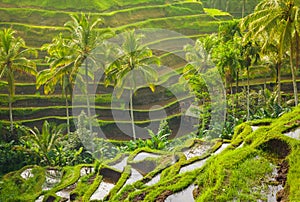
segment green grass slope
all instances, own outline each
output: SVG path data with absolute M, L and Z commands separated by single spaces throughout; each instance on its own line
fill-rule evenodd
M 133 7 L 125 9 L 119 9 L 114 11 L 97 13 L 90 13 L 91 16 L 96 17 L 102 18 L 105 23 L 102 26 L 116 27 L 122 25 L 151 18 L 188 15 L 204 13 L 203 7 L 201 3 L 195 2 L 178 2 L 180 3 L 145 6 Z M 0 8 L 1 21 L 6 22 L 14 22 L 28 24 L 38 25 L 59 26 L 63 26 L 66 21 L 70 20 L 69 14 L 76 14 L 76 12 L 65 11 L 58 11 L 33 8 L 24 8 Z
M 2 5 L 2 7 L 27 7 L 40 8 L 52 10 L 62 10 L 79 11 L 77 12 L 86 11 L 90 11 L 97 12 L 107 10 L 112 10 L 117 9 L 121 7 L 128 7 L 140 5 L 144 5 L 163 4 L 167 2 L 174 2 L 174 0 L 169 1 L 163 0 L 112 0 L 114 1 L 108 0 L 92 0 L 88 1 L 76 0 L 42 0 L 44 1 L 36 0 L 20 0 L 16 1 L 12 0 L 2 0 L 0 2 Z
M 119 177 L 112 190 L 105 197 L 104 201 L 163 201 L 169 196 L 186 190 L 192 186 L 189 194 L 197 201 L 267 201 L 269 196 L 278 192 L 269 192 L 282 184 L 281 192 L 284 201 L 299 201 L 300 172 L 300 139 L 291 138 L 285 134 L 300 128 L 300 108 L 298 107 L 278 119 L 270 120 L 263 120 L 244 123 L 235 128 L 235 133 L 231 142 L 217 140 L 207 141 L 199 139 L 177 140 L 182 143 L 169 151 L 160 151 L 147 148 L 139 148 L 133 152 L 120 155 L 113 159 L 102 161 L 99 169 L 87 175 L 81 176 L 79 171 L 83 167 L 93 167 L 93 165 L 81 165 L 59 168 L 63 174 L 60 181 L 48 190 L 42 190 L 46 180 L 45 173 L 46 167 L 33 166 L 25 167 L 18 171 L 8 173 L 0 179 L 0 200 L 21 201 L 32 201 L 43 195 L 45 201 L 51 198 L 58 201 L 62 199 L 56 194 L 60 190 L 67 190 L 66 188 L 73 184 L 70 194 L 75 194 L 77 201 L 89 201 L 91 196 L 103 180 L 114 179 L 114 176 L 103 171 L 104 168 L 111 173 L 118 173 Z M 146 172 L 142 178 L 133 183 L 124 185 L 127 180 L 131 175 L 132 168 L 147 167 L 151 162 L 154 168 Z M 206 152 L 187 159 L 185 152 L 191 149 L 202 150 L 207 147 Z M 135 157 L 143 152 L 159 155 L 157 158 L 153 157 L 138 161 L 134 161 Z M 179 172 L 182 168 L 205 159 L 207 159 L 203 166 L 197 166 L 186 172 Z M 127 156 L 125 169 L 120 172 L 111 166 L 120 162 Z M 32 176 L 27 179 L 21 178 L 21 173 L 28 168 L 32 169 Z M 224 143 L 230 143 L 222 152 L 216 153 L 219 149 L 223 147 Z M 159 180 L 152 184 L 146 184 L 157 176 L 159 176 Z M 259 126 L 257 130 L 253 131 L 252 126 Z M 91 181 L 87 180 L 92 177 Z

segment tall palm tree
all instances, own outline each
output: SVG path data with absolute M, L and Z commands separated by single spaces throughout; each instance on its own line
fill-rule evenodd
M 284 62 L 285 62 L 284 58 L 288 56 L 287 55 L 286 53 L 283 53 L 283 55 L 281 55 L 279 47 L 280 47 L 279 41 L 277 40 L 272 41 L 274 42 L 267 42 L 263 45 L 261 53 L 263 57 L 262 61 L 267 67 L 271 69 L 272 72 L 275 72 L 275 76 L 277 85 L 277 102 L 280 106 L 281 104 L 281 71 L 284 66 Z
M 245 14 L 246 0 L 243 0 L 242 5 L 242 18 L 244 18 Z
M 215 35 L 211 35 L 197 40 L 194 46 L 190 45 L 191 44 L 184 46 L 184 50 L 186 53 L 186 59 L 188 62 L 184 69 L 184 74 L 192 74 L 205 73 L 209 68 L 213 67 L 213 64 L 211 58 L 213 49 L 216 45 L 216 40 L 217 40 Z
M 225 44 L 221 44 L 215 49 L 214 53 L 214 57 L 216 61 L 216 65 L 220 68 L 220 72 L 225 76 L 225 86 L 226 88 L 229 82 L 230 90 L 231 94 L 233 93 L 232 90 L 232 84 L 234 80 L 238 80 L 238 77 L 240 65 L 241 56 L 240 58 L 240 50 L 234 46 L 236 45 L 233 41 L 229 41 Z M 238 88 L 238 83 L 237 86 Z
M 257 5 L 254 13 L 243 19 L 242 26 L 249 31 L 246 35 L 246 38 L 258 38 L 258 36 L 265 33 L 271 41 L 278 39 L 279 43 L 279 56 L 281 59 L 285 51 L 290 51 L 290 64 L 293 80 L 295 104 L 296 105 L 298 104 L 298 100 L 296 80 L 295 69 L 293 64 L 294 46 L 293 48 L 294 40 L 292 39 L 299 37 L 300 30 L 299 21 L 300 17 L 299 10 L 299 5 L 293 0 L 264 0 Z
M 224 43 L 229 41 L 232 40 L 237 37 L 241 37 L 242 35 L 242 33 L 239 25 L 239 21 L 237 20 L 232 20 L 234 21 L 225 22 L 227 23 L 222 23 L 219 27 L 219 38 L 221 38 Z
M 70 45 L 74 51 L 74 71 L 79 73 L 79 67 L 84 66 L 84 72 L 86 89 L 85 90 L 87 106 L 87 114 L 89 118 L 91 118 L 90 104 L 89 97 L 89 70 L 95 66 L 95 59 L 91 55 L 92 51 L 100 45 L 101 41 L 105 35 L 101 35 L 96 29 L 102 21 L 100 18 L 93 20 L 88 16 L 83 14 L 79 15 L 71 15 L 72 20 L 66 23 L 65 26 L 69 31 L 71 35 L 70 39 L 71 41 Z M 90 133 L 92 131 L 92 124 L 90 119 L 89 124 Z
M 198 85 L 202 83 L 200 81 L 203 76 L 207 71 L 213 67 L 214 67 L 214 65 L 212 61 L 212 53 L 218 42 L 218 39 L 216 35 L 210 35 L 205 37 L 198 39 L 194 45 L 189 44 L 184 47 L 184 51 L 186 52 L 185 56 L 187 63 L 183 70 L 182 78 L 189 81 L 190 87 L 195 91 L 201 91 L 202 88 Z M 192 87 L 195 83 L 196 87 Z
M 188 83 L 194 92 L 200 92 L 197 97 L 204 100 L 209 98 L 208 94 L 204 93 L 207 84 L 205 79 L 207 79 L 206 75 L 208 71 L 214 67 L 212 60 L 212 53 L 218 42 L 218 38 L 214 35 L 209 35 L 211 36 L 204 37 L 197 40 L 194 46 L 189 44 L 184 47 L 186 61 L 188 62 L 184 68 L 182 78 L 188 80 Z M 207 117 L 208 111 L 212 108 L 208 107 L 203 107 L 203 110 L 201 114 L 201 130 L 205 129 L 207 122 Z M 203 82 L 200 80 L 204 79 Z
M 62 88 L 62 93 L 65 98 L 66 107 L 67 123 L 67 129 L 68 135 L 70 132 L 69 103 L 69 98 L 71 100 L 74 87 L 74 81 L 76 76 L 78 76 L 76 71 L 74 71 L 74 59 L 73 55 L 74 50 L 69 47 L 70 40 L 65 39 L 61 34 L 53 39 L 52 43 L 43 45 L 42 49 L 47 50 L 48 54 L 47 61 L 49 64 L 49 69 L 45 69 L 38 73 L 36 83 L 38 88 L 42 85 L 44 86 L 44 90 L 45 94 L 52 93 L 54 92 L 57 84 L 60 84 Z
M 260 57 L 259 52 L 260 48 L 256 42 L 249 42 L 242 46 L 241 52 L 243 60 L 242 60 L 243 65 L 246 69 L 247 79 L 247 94 L 246 92 L 247 100 L 247 120 L 249 120 L 250 114 L 250 74 L 249 69 L 253 64 L 257 63 L 257 62 Z
M 232 48 L 238 50 L 242 49 L 240 41 L 242 34 L 239 24 L 239 21 L 235 20 L 233 21 L 227 22 L 223 24 L 219 27 L 219 36 L 222 41 L 228 45 L 232 46 Z M 236 73 L 234 74 L 236 78 L 235 77 L 236 85 L 236 93 L 238 93 L 239 75 L 239 71 L 240 69 L 235 67 L 235 69 Z M 236 57 L 237 61 L 236 60 L 237 63 L 241 62 L 238 57 Z M 238 104 L 238 99 L 236 99 L 236 103 Z
M 128 86 L 130 90 L 130 110 L 132 130 L 133 139 L 136 140 L 136 134 L 134 125 L 133 104 L 133 95 L 136 89 L 139 87 L 138 84 L 141 80 L 145 81 L 152 91 L 156 90 L 155 89 L 155 85 L 153 84 L 157 79 L 157 73 L 153 66 L 161 64 L 158 58 L 152 55 L 152 50 L 145 46 L 141 45 L 141 40 L 144 35 L 136 34 L 134 30 L 133 30 L 125 34 L 124 41 L 120 50 L 121 56 L 115 61 L 106 68 L 107 79 L 114 82 L 117 90 L 117 96 L 120 97 L 124 90 L 124 86 Z M 141 76 L 139 79 L 137 75 Z
M 13 134 L 13 122 L 12 107 L 13 97 L 15 93 L 15 72 L 21 72 L 33 75 L 36 75 L 36 64 L 26 57 L 32 54 L 37 55 L 37 52 L 30 49 L 26 48 L 25 43 L 23 39 L 19 37 L 15 37 L 15 31 L 11 29 L 5 29 L 0 31 L 0 78 L 5 78 L 7 82 L 8 86 L 9 111 L 10 123 L 10 129 Z

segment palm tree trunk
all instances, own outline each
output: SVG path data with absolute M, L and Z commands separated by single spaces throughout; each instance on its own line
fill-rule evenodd
M 250 89 L 249 74 L 249 68 L 247 65 L 246 69 L 247 67 L 246 72 L 247 70 L 247 94 L 246 92 L 247 102 L 246 100 L 247 104 L 247 108 L 246 106 L 247 110 L 247 120 L 249 120 L 250 114 Z
M 136 140 L 136 136 L 135 129 L 134 121 L 133 106 L 133 90 L 131 87 L 130 92 L 130 109 L 131 119 L 132 131 L 133 135 L 133 139 Z
M 299 67 L 299 34 L 296 30 L 296 65 L 295 69 L 296 71 Z M 296 79 L 296 83 L 297 81 L 297 74 L 295 74 Z M 298 95 L 297 98 L 298 100 Z M 296 84 L 297 87 L 297 83 Z
M 10 124 L 10 130 L 12 136 L 13 134 L 13 128 L 14 130 L 13 125 L 13 121 L 12 106 L 12 97 L 10 93 L 8 97 L 9 99 L 9 110 Z
M 66 93 L 65 99 L 66 105 L 66 109 L 67 123 L 67 133 L 70 134 L 70 124 L 69 111 L 69 107 L 67 95 Z
M 267 81 L 266 74 L 264 74 L 264 89 L 263 89 L 264 91 L 264 93 L 267 88 L 267 84 L 266 83 Z
M 90 133 L 92 134 L 93 132 L 91 120 L 90 102 L 89 101 L 89 83 L 88 79 L 89 81 L 88 76 L 88 62 L 86 57 L 85 62 L 85 69 L 86 85 L 86 98 L 87 104 L 88 120 Z
M 300 46 L 299 41 L 299 34 L 296 30 L 296 65 L 295 69 L 297 70 L 299 67 L 299 44 Z
M 229 10 L 229 2 L 230 1 L 226 0 L 226 6 L 225 11 L 228 12 Z
M 281 105 L 281 62 L 282 61 L 278 62 L 277 67 L 278 68 L 277 73 L 277 77 L 278 81 L 276 82 L 278 82 L 277 93 L 277 99 L 278 105 Z
M 242 11 L 242 18 L 244 18 L 245 14 L 245 8 L 246 2 L 245 1 L 247 0 L 243 0 Z
M 224 81 L 225 93 L 227 96 L 227 84 L 228 86 L 227 82 L 226 75 L 223 77 L 225 77 Z
M 239 88 L 238 90 L 239 86 L 239 69 L 237 69 L 236 76 L 236 83 L 235 98 L 235 106 L 236 104 L 235 109 L 235 111 L 236 115 L 239 107 L 238 104 L 239 106 L 239 99 L 238 98 L 239 94 L 238 96 Z
M 296 80 L 295 69 L 293 63 L 293 40 L 291 40 L 290 53 L 290 65 L 292 74 L 292 78 L 293 86 L 294 94 L 295 106 L 299 105 L 298 104 L 298 100 L 297 85 Z
M 236 109 L 234 105 L 235 103 L 235 95 L 233 93 L 233 84 L 234 83 L 230 82 L 230 89 L 231 103 L 231 107 L 233 115 L 235 115 L 236 111 Z

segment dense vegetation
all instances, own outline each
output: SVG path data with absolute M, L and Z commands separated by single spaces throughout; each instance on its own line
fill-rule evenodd
M 298 130 L 300 122 L 298 102 L 300 42 L 300 4 L 293 0 L 262 0 L 246 5 L 247 1 L 179 1 L 92 1 L 88 2 L 64 0 L 60 1 L 2 1 L 0 12 L 2 16 L 0 36 L 0 133 L 0 201 L 33 201 L 41 197 L 43 201 L 59 201 L 64 199 L 58 192 L 68 192 L 70 200 L 91 201 L 99 186 L 108 181 L 113 184 L 113 188 L 100 200 L 111 201 L 163 201 L 175 193 L 190 187 L 194 189 L 193 196 L 196 201 L 247 201 L 266 200 L 270 191 L 267 187 L 283 185 L 277 200 L 299 201 L 299 137 L 288 137 L 291 132 Z M 165 36 L 143 44 L 145 36 L 138 32 L 142 28 L 161 28 L 181 33 L 176 37 Z M 189 122 L 195 129 L 193 133 L 187 132 L 175 138 L 182 119 L 186 119 L 184 106 L 188 103 L 193 105 L 198 122 L 193 123 L 193 118 L 188 117 Z M 137 126 L 145 128 L 153 122 L 160 124 L 155 130 L 148 129 L 146 135 L 140 134 Z M 135 168 L 144 176 L 130 184 L 126 184 L 133 174 Z M 189 158 L 184 151 L 193 151 L 201 148 L 206 152 Z M 152 49 L 156 44 L 174 48 L 168 52 Z M 205 164 L 186 172 L 181 172 L 188 166 L 201 161 Z M 155 155 L 139 161 L 134 159 L 142 152 Z M 128 118 L 115 120 L 113 112 L 129 114 Z M 279 176 L 282 170 L 284 179 L 271 182 L 275 171 Z M 225 90 L 219 92 L 220 100 L 209 94 L 218 90 L 216 85 Z M 107 40 L 120 35 L 120 44 L 112 44 Z M 121 170 L 112 166 L 124 160 L 126 165 Z M 131 136 L 126 136 L 120 125 L 128 126 Z M 51 172 L 55 173 L 55 183 L 48 182 Z M 225 120 L 211 124 L 216 115 Z M 160 180 L 152 185 L 146 184 L 158 176 Z M 98 126 L 104 131 L 105 137 L 97 133 Z M 217 154 L 218 149 L 228 146 L 222 154 Z M 82 174 L 82 169 L 90 169 L 89 173 Z M 183 42 L 194 39 L 195 43 L 189 44 Z M 170 70 L 166 73 L 162 66 L 168 66 Z M 242 18 L 234 19 L 228 12 Z M 74 105 L 75 93 L 78 105 Z M 76 115 L 74 109 L 82 113 Z M 127 95 L 129 104 L 124 101 Z M 95 89 L 96 93 L 91 93 L 91 89 Z M 254 125 L 260 128 L 254 131 Z

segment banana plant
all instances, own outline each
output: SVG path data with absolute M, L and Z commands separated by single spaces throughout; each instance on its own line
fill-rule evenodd
M 155 134 L 152 130 L 148 130 L 149 134 L 151 137 L 151 139 L 147 139 L 146 142 L 146 146 L 152 148 L 152 149 L 156 149 L 160 150 L 165 148 L 167 145 L 169 141 L 168 138 L 171 134 L 171 131 L 166 120 L 162 120 L 159 127 L 157 134 Z
M 22 139 L 24 146 L 26 150 L 37 155 L 40 159 L 42 164 L 53 166 L 57 164 L 56 160 L 57 152 L 58 154 L 59 143 L 62 138 L 62 135 L 66 124 L 62 124 L 58 126 L 47 121 L 46 120 L 43 124 L 42 128 L 40 131 L 38 128 L 34 127 L 34 129 L 28 128 L 26 128 L 28 132 L 28 135 L 24 136 Z

